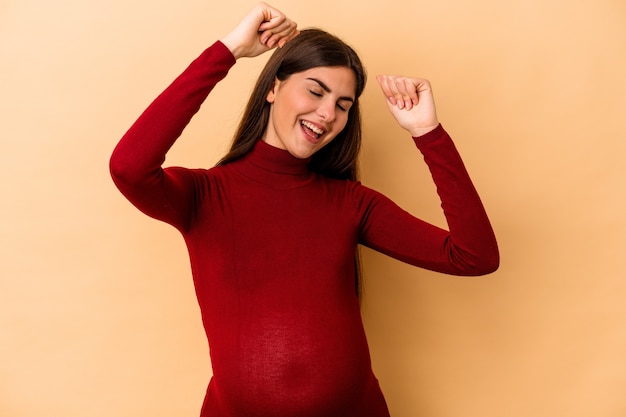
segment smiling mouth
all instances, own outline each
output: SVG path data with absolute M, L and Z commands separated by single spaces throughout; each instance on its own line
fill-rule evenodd
M 308 135 L 313 138 L 318 139 L 320 138 L 323 133 L 324 135 L 324 130 L 317 127 L 311 123 L 303 120 L 302 122 L 301 120 L 301 125 L 303 126 L 306 133 Z

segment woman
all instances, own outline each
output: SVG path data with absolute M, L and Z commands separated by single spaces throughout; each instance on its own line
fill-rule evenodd
M 231 33 L 204 51 L 146 110 L 118 144 L 111 158 L 111 174 L 120 191 L 144 213 L 175 226 L 182 233 L 189 251 L 195 287 L 210 348 L 213 373 L 201 412 L 202 416 L 388 417 L 387 406 L 372 370 L 354 282 L 358 267 L 354 257 L 359 243 L 411 264 L 450 274 L 477 275 L 493 272 L 499 266 L 497 245 L 485 211 L 452 142 L 437 120 L 429 82 L 415 78 L 382 76 L 377 78 L 393 116 L 415 141 L 430 168 L 439 193 L 450 231 L 443 230 L 413 217 L 384 196 L 356 182 L 356 160 L 360 143 L 359 97 L 365 85 L 365 75 L 357 54 L 342 41 L 320 30 L 298 31 L 294 23 L 273 7 L 260 2 Z M 256 56 L 278 46 L 258 80 L 229 153 L 212 169 L 161 168 L 165 155 L 211 91 L 239 58 Z

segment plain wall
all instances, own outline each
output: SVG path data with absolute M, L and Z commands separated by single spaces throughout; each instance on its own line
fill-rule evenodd
M 410 140 L 389 116 L 373 76 L 382 72 L 422 76 L 432 80 L 441 121 L 454 138 L 490 214 L 501 247 L 502 265 L 497 273 L 481 278 L 450 277 L 413 268 L 366 249 L 363 312 L 375 369 L 394 417 L 623 417 L 626 413 L 626 287 L 622 253 L 625 249 L 626 59 L 626 4 L 623 0 L 339 1 L 294 2 L 284 0 L 273 2 L 303 26 L 320 26 L 341 36 L 359 51 L 367 66 L 371 81 L 363 97 L 365 132 L 362 166 L 363 183 L 382 191 L 417 216 L 444 226 L 431 178 Z M 0 415 L 4 417 L 137 416 L 197 416 L 210 374 L 208 351 L 195 299 L 184 242 L 173 228 L 141 215 L 115 190 L 108 173 L 108 158 L 117 141 L 145 107 L 205 48 L 224 34 L 249 10 L 253 2 L 79 0 L 6 0 L 0 3 L 0 222 Z M 210 167 L 225 152 L 255 76 L 266 58 L 241 61 L 217 88 L 169 155 L 167 163 L 196 167 Z

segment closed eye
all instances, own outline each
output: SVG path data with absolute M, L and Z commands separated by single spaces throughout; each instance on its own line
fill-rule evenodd
M 324 93 L 320 93 L 313 90 L 309 90 L 309 91 L 313 96 L 318 97 L 322 97 Z M 337 107 L 342 111 L 347 111 L 347 108 L 344 106 L 338 103 L 337 102 Z

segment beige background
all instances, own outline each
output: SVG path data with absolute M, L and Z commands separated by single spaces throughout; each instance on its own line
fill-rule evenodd
M 430 77 L 435 89 L 440 118 L 455 139 L 489 211 L 501 245 L 502 268 L 491 276 L 473 279 L 450 277 L 415 269 L 366 250 L 366 291 L 363 309 L 374 365 L 394 417 L 623 417 L 626 413 L 626 288 L 623 257 L 626 241 L 625 221 L 626 3 L 622 0 L 553 0 L 333 1 L 299 2 L 283 0 L 275 2 L 303 26 L 321 26 L 343 37 L 361 53 L 371 76 L 385 72 Z M 137 416 L 197 416 L 211 370 L 183 242 L 172 228 L 139 214 L 115 189 L 108 175 L 108 157 L 116 142 L 144 108 L 196 55 L 235 24 L 253 3 L 247 1 L 3 0 L 0 4 L 0 182 L 2 201 L 0 208 L 0 415 L 4 417 Z M 420 217 L 441 224 L 438 202 L 427 171 L 406 135 L 392 121 L 373 82 L 363 96 L 366 134 L 362 160 L 364 183 L 380 190 Z M 172 152 L 167 163 L 208 167 L 225 151 L 261 59 L 240 62 L 217 89 Z

